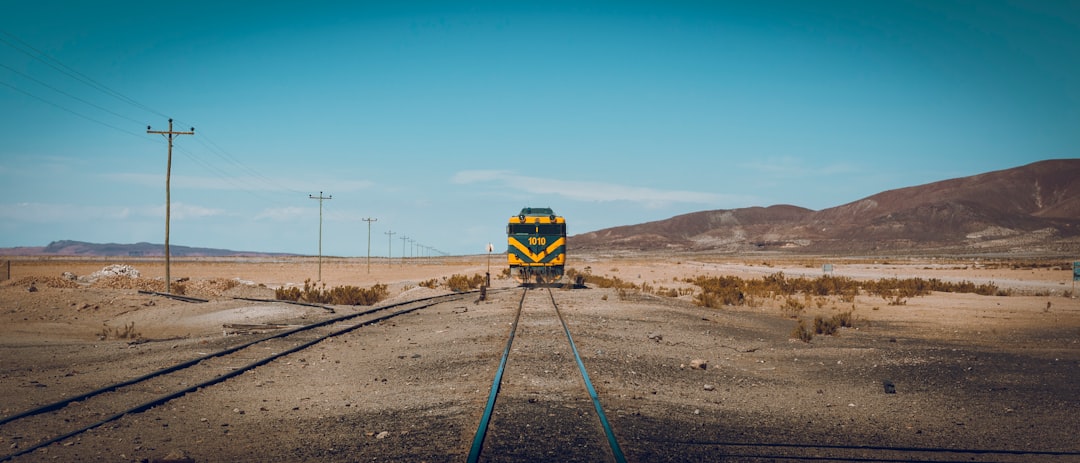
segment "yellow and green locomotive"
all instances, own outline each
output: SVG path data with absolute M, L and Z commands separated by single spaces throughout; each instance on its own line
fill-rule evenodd
M 508 261 L 511 274 L 519 283 L 554 283 L 563 277 L 566 255 L 566 228 L 564 218 L 556 215 L 551 208 L 536 208 L 526 207 L 516 216 L 511 217 L 507 226 L 508 244 Z

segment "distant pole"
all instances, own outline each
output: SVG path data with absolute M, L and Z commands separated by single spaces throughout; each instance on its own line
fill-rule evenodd
M 392 259 L 392 236 L 397 233 L 396 232 L 388 231 L 384 233 L 388 235 L 388 267 L 392 262 L 391 257 Z
M 332 199 L 332 195 L 324 197 L 322 191 L 320 191 L 319 196 L 309 195 L 309 199 L 315 199 L 319 201 L 319 229 L 318 252 L 318 281 L 321 282 L 322 247 L 322 232 L 323 210 L 323 201 Z
M 401 239 L 403 243 L 402 246 L 403 251 L 402 252 L 402 263 L 404 267 L 405 261 L 405 257 L 406 253 L 405 252 L 405 247 L 406 241 L 410 238 L 403 236 L 399 239 Z
M 157 131 L 151 130 L 151 126 L 147 125 L 147 134 L 162 134 L 168 141 L 168 152 L 166 184 L 166 203 L 165 236 L 164 248 L 165 260 L 165 277 L 166 293 L 171 293 L 170 254 L 170 245 L 169 241 L 170 233 L 171 200 L 170 195 L 171 163 L 172 156 L 173 138 L 178 135 L 195 135 L 193 126 L 189 131 L 183 132 L 173 131 L 173 119 L 169 118 L 169 129 L 166 131 Z
M 363 218 L 362 220 L 368 223 L 368 227 L 367 260 L 367 273 L 371 274 L 370 273 L 371 267 L 370 269 L 371 245 L 371 223 L 377 221 L 377 218 Z

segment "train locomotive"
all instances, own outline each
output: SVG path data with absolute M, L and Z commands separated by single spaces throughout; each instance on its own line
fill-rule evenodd
M 511 276 L 521 284 L 540 284 L 557 282 L 563 277 L 566 254 L 566 227 L 564 218 L 555 214 L 552 209 L 527 207 L 522 209 L 518 215 L 510 217 L 507 228 L 508 242 L 508 260 Z

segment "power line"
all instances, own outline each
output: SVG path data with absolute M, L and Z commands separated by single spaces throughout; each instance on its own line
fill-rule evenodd
M 274 190 L 285 190 L 291 193 L 298 194 L 302 194 L 303 192 L 289 187 L 281 183 L 280 180 L 274 180 L 251 168 L 249 164 L 244 164 L 219 145 L 215 141 L 203 131 L 201 133 L 200 142 L 206 149 L 228 163 L 243 171 L 253 178 L 263 182 L 268 185 L 273 187 Z
M 5 82 L 0 82 L 0 85 L 3 85 L 16 91 L 30 97 L 61 110 L 81 118 L 127 134 L 141 138 L 141 134 L 129 131 L 106 122 L 96 119 L 73 110 L 56 103 L 50 101 L 19 88 Z
M 267 189 L 274 190 L 284 190 L 295 193 L 300 192 L 274 181 L 241 163 L 222 149 L 217 144 L 209 145 L 203 141 L 207 138 L 204 133 L 197 141 L 208 150 L 229 163 L 248 173 L 250 177 L 262 182 L 270 188 L 261 188 L 249 182 L 247 186 L 241 185 L 243 189 L 254 195 L 253 190 Z M 0 84 L 29 97 L 83 119 L 138 138 L 144 140 L 141 134 L 133 132 L 57 103 L 1 80 Z M 137 123 L 142 122 L 119 113 L 57 88 L 34 77 L 0 63 L 0 66 L 51 90 L 92 107 L 120 118 Z M 245 178 L 222 169 L 216 165 L 205 160 L 196 153 L 181 146 L 174 147 L 193 162 L 217 173 L 219 177 L 235 185 L 239 185 L 235 180 Z M 270 200 L 284 205 L 283 200 Z M 264 196 L 258 196 L 264 200 L 271 199 Z
M 282 191 L 298 194 L 304 193 L 279 180 L 275 180 L 252 168 L 251 164 L 242 162 L 218 144 L 202 129 L 198 138 L 194 139 L 204 149 L 193 151 L 183 146 L 174 147 L 183 155 L 194 163 L 203 167 L 222 179 L 225 184 L 235 186 L 262 200 L 281 205 L 287 204 L 284 200 L 260 193 L 264 191 Z M 165 117 L 163 113 L 112 88 L 67 65 L 9 32 L 0 29 L 0 43 L 5 45 L 45 65 L 66 77 L 139 110 Z M 115 117 L 141 124 L 141 122 L 118 111 L 93 102 L 85 95 L 63 90 L 57 85 L 50 84 L 45 80 L 6 65 L 0 65 L 15 75 L 28 80 L 57 93 Z M 123 124 L 117 125 L 66 106 L 10 83 L 0 80 L 0 84 L 26 96 L 90 122 L 145 140 L 142 134 L 125 129 Z M 224 162 L 215 162 L 206 155 L 208 151 Z M 189 124 L 173 120 L 182 126 Z
M 142 122 L 96 104 L 57 88 L 32 76 L 29 75 L 4 64 L 0 64 L 0 66 L 6 69 L 38 84 L 70 98 L 123 119 L 139 124 Z
M 100 83 L 95 80 L 68 66 L 58 60 L 27 43 L 8 31 L 0 31 L 3 34 L 18 42 L 18 46 L 11 41 L 0 36 L 0 41 L 36 60 L 43 63 L 64 74 L 82 83 L 103 93 L 135 107 L 162 117 L 168 116 Z M 32 53 L 26 49 L 33 51 Z

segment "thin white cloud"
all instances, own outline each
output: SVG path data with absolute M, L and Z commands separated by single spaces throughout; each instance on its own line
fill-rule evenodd
M 456 184 L 467 184 L 487 181 L 498 180 L 507 176 L 514 176 L 514 172 L 502 170 L 470 170 L 468 171 L 462 171 L 458 172 L 452 177 L 451 181 Z
M 39 203 L 21 202 L 23 203 L 12 203 L 0 204 L 0 220 L 16 222 L 41 223 L 54 223 L 101 220 L 122 220 L 131 216 L 131 208 L 119 206 L 85 206 L 69 204 Z
M 200 219 L 227 215 L 225 210 L 221 209 L 210 208 L 179 202 L 173 202 L 170 207 L 170 213 L 171 219 L 177 220 Z M 164 217 L 165 213 L 165 205 L 153 207 L 155 216 Z
M 510 171 L 492 170 L 459 171 L 452 177 L 451 182 L 459 184 L 467 184 L 489 182 L 498 182 L 503 188 L 516 189 L 530 194 L 559 196 L 577 201 L 626 201 L 639 203 L 647 207 L 656 208 L 675 203 L 715 204 L 737 200 L 736 196 L 680 190 L 665 190 L 597 182 L 570 181 L 557 179 L 550 179 L 518 175 Z
M 301 207 L 284 207 L 282 208 L 271 208 L 265 209 L 254 216 L 254 220 L 287 221 L 292 221 L 302 217 L 308 217 L 310 209 Z

